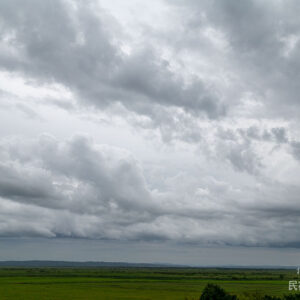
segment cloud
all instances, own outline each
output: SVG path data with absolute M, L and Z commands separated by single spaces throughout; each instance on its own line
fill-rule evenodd
M 151 189 L 145 179 L 144 172 L 139 163 L 128 151 L 105 145 L 96 144 L 87 136 L 77 135 L 65 141 L 59 141 L 50 135 L 43 135 L 34 140 L 22 139 L 6 139 L 1 141 L 0 188 L 1 223 L 0 236 L 22 236 L 69 237 L 126 240 L 170 240 L 187 243 L 246 245 L 262 245 L 285 244 L 299 241 L 293 233 L 297 227 L 300 208 L 297 202 L 299 187 L 271 182 L 257 189 L 257 183 L 253 184 L 248 183 L 248 187 L 235 183 L 223 182 L 208 176 L 199 179 L 183 173 L 173 177 L 168 177 L 164 187 Z M 290 201 L 281 202 L 282 197 Z
M 172 71 L 167 60 L 165 59 L 151 47 L 138 46 L 132 53 L 127 54 L 122 51 L 122 35 L 116 22 L 91 2 L 87 4 L 80 1 L 56 1 L 43 4 L 36 0 L 16 1 L 6 1 L 1 4 L 1 18 L 2 46 L 14 50 L 3 54 L 0 58 L 0 64 L 2 69 L 15 72 L 20 72 L 40 82 L 49 83 L 54 82 L 62 84 L 73 91 L 84 105 L 92 106 L 101 109 L 106 108 L 117 102 L 122 104 L 128 110 L 144 115 L 155 114 L 155 106 L 162 107 L 177 107 L 193 113 L 206 115 L 212 119 L 225 114 L 225 108 L 218 97 L 196 75 L 192 81 L 188 82 L 177 72 Z
M 172 12 L 169 22 L 162 31 L 147 26 L 137 29 L 138 37 L 131 34 L 128 28 L 122 28 L 117 19 L 102 9 L 93 1 L 88 2 L 56 0 L 51 3 L 42 4 L 35 0 L 17 1 L 2 1 L 0 29 L 3 37 L 1 44 L 5 50 L 0 58 L 0 65 L 3 70 L 20 74 L 40 84 L 58 83 L 69 89 L 81 105 L 103 111 L 115 108 L 121 105 L 125 110 L 114 109 L 134 125 L 144 129 L 144 123 L 136 120 L 146 117 L 148 129 L 158 129 L 164 141 L 181 140 L 192 143 L 201 139 L 201 126 L 197 122 L 208 117 L 212 120 L 229 120 L 245 116 L 267 118 L 271 115 L 288 120 L 289 116 L 298 117 L 291 105 L 297 105 L 297 85 L 293 84 L 296 80 L 296 66 L 292 56 L 297 54 L 297 42 L 288 57 L 281 54 L 286 44 L 282 41 L 288 36 L 297 34 L 298 25 L 293 2 L 283 8 L 279 2 L 275 4 L 251 1 L 246 4 L 236 4 L 230 1 L 223 3 L 204 1 L 200 3 L 193 1 L 184 2 L 176 1 L 171 3 L 166 1 L 168 11 Z M 251 100 L 261 104 L 258 112 L 252 110 L 244 95 L 251 95 Z M 61 100 L 52 102 L 71 110 L 74 104 Z M 180 10 L 172 8 L 180 3 Z M 28 108 L 25 112 L 23 103 L 23 112 L 29 115 Z M 281 20 L 281 25 L 276 23 L 276 19 Z
M 231 1 L 222 2 L 216 1 L 190 1 L 186 2 L 178 1 L 167 2 L 171 5 L 179 4 L 184 7 L 187 20 L 184 33 L 189 38 L 189 33 L 210 29 L 215 31 L 214 38 L 223 37 L 227 50 L 222 52 L 222 64 L 228 68 L 228 80 L 232 82 L 235 96 L 241 98 L 243 94 L 251 92 L 263 105 L 264 110 L 259 112 L 264 116 L 271 115 L 278 117 L 289 117 L 298 118 L 297 110 L 293 110 L 294 106 L 298 107 L 299 103 L 298 99 L 299 87 L 296 83 L 299 75 L 299 35 L 300 24 L 296 13 L 300 4 L 296 1 L 291 1 L 287 4 L 281 1 L 250 1 L 238 3 Z M 202 41 L 196 41 L 197 35 L 195 35 L 192 50 L 199 50 Z M 185 47 L 192 43 L 188 41 L 181 44 Z
M 292 153 L 297 160 L 300 160 L 300 142 L 293 141 L 292 143 L 291 141 L 291 147 Z
M 1 115 L 8 114 L 1 122 L 0 153 L 0 236 L 33 236 L 123 240 L 171 240 L 177 243 L 218 244 L 252 246 L 278 246 L 299 245 L 297 230 L 299 226 L 299 183 L 296 178 L 299 171 L 299 60 L 299 23 L 297 13 L 298 4 L 294 0 L 285 5 L 282 1 L 249 1 L 245 3 L 213 1 L 164 1 L 163 19 L 162 24 L 152 24 L 130 12 L 127 20 L 122 20 L 122 8 L 118 14 L 101 9 L 96 1 L 55 0 L 43 2 L 36 0 L 12 0 L 0 2 L 0 58 L 1 78 L 7 78 L 2 85 Z M 73 134 L 80 128 L 95 135 L 95 142 L 90 136 Z M 36 137 L 38 131 L 54 132 L 57 137 L 46 134 Z M 102 138 L 112 144 L 124 146 L 116 147 L 103 143 Z M 15 137 L 14 127 L 23 134 Z M 42 130 L 37 124 L 43 119 Z M 113 116 L 119 125 L 114 127 Z
M 104 209 L 109 205 L 129 210 L 131 206 L 141 207 L 147 207 L 150 198 L 150 194 L 146 187 L 140 168 L 136 161 L 125 151 L 103 146 L 99 149 L 94 148 L 85 136 L 76 136 L 66 143 L 60 143 L 51 136 L 44 135 L 35 143 L 23 144 L 10 144 L 5 155 L 10 157 L 9 161 L 1 163 L 1 172 L 7 175 L 2 177 L 0 184 L 1 188 L 0 196 L 26 203 L 33 203 L 37 205 L 53 208 L 67 208 L 75 211 L 90 212 Z M 81 197 L 85 198 L 84 204 Z

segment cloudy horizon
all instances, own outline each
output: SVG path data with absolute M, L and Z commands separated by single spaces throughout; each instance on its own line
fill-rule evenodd
M 97 260 L 184 263 L 201 265 L 297 265 L 300 258 L 300 103 L 299 99 L 300 51 L 300 21 L 298 17 L 299 1 L 233 1 L 157 0 L 153 1 L 61 0 L 46 1 L 30 0 L 5 0 L 0 2 L 0 241 L 0 260 L 27 259 Z

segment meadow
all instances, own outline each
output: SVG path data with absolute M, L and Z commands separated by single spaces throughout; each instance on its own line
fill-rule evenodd
M 258 299 L 265 294 L 276 296 L 292 293 L 288 289 L 289 280 L 298 280 L 295 270 L 243 269 L 165 268 L 152 268 L 99 267 L 95 268 L 0 268 L 0 299 L 25 299 L 54 300 L 83 299 L 132 300 L 136 299 L 143 300 L 149 299 L 182 300 L 198 299 L 207 283 L 216 283 L 227 291 L 238 295 L 239 299 Z

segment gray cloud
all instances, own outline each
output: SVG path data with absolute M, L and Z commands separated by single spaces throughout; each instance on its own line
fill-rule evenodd
M 300 160 L 300 142 L 293 141 L 292 143 L 291 141 L 291 145 L 292 153 L 297 160 Z
M 297 202 L 298 187 L 267 182 L 260 192 L 255 186 L 250 185 L 242 191 L 240 186 L 218 181 L 211 177 L 205 177 L 200 180 L 193 180 L 186 173 L 166 180 L 167 186 L 160 190 L 151 190 L 146 182 L 141 168 L 138 163 L 127 151 L 109 146 L 95 144 L 85 136 L 75 136 L 68 140 L 60 142 L 47 134 L 36 140 L 9 139 L 1 143 L 0 189 L 1 221 L 0 232 L 1 236 L 26 236 L 102 238 L 124 240 L 171 240 L 191 243 L 243 245 L 270 245 L 290 243 L 298 241 L 294 233 L 297 227 L 300 208 Z M 285 203 L 279 201 L 283 197 L 290 200 Z M 237 167 L 240 162 L 235 161 Z M 264 237 L 268 231 L 268 238 Z
M 237 78 L 236 87 L 237 97 L 242 97 L 243 93 L 250 91 L 267 109 L 260 112 L 264 117 L 269 114 L 279 116 L 292 116 L 298 119 L 298 113 L 292 108 L 299 105 L 298 97 L 299 91 L 298 79 L 299 73 L 299 42 L 300 25 L 297 13 L 299 6 L 298 1 L 290 1 L 286 3 L 279 1 L 250 1 L 237 3 L 233 1 L 191 1 L 186 2 L 178 1 L 167 2 L 172 5 L 176 3 L 184 6 L 188 21 L 186 27 L 186 36 L 191 37 L 188 33 L 207 28 L 214 28 L 226 41 L 226 51 L 222 53 L 224 66 L 230 68 L 228 72 L 233 72 L 233 76 Z M 196 35 L 192 49 L 199 49 L 201 41 L 196 42 Z M 184 48 L 191 43 L 182 43 Z
M 251 139 L 259 141 L 274 142 L 279 144 L 288 142 L 288 136 L 287 129 L 283 127 L 274 127 L 270 129 L 262 128 L 257 127 L 259 126 L 252 126 L 245 129 L 239 129 L 238 131 L 240 135 L 247 139 Z
M 286 4 L 281 1 L 183 1 L 162 1 L 164 18 L 151 25 L 146 17 L 142 21 L 130 11 L 128 19 L 123 20 L 118 13 L 100 8 L 96 1 L 66 0 L 43 1 L 33 0 L 0 1 L 0 78 L 6 78 L 7 87 L 1 84 L 0 137 L 0 237 L 66 237 L 104 240 L 176 242 L 184 244 L 285 247 L 300 244 L 298 235 L 300 207 L 298 202 L 300 161 L 299 132 L 299 51 L 300 25 L 297 13 L 299 4 L 294 0 Z M 74 135 L 76 131 L 89 132 L 95 140 L 85 135 Z M 35 138 L 42 131 L 51 132 L 55 136 L 44 134 Z
M 121 35 L 117 30 L 112 32 L 111 28 L 114 23 L 105 13 L 95 9 L 91 3 L 59 1 L 49 2 L 43 4 L 35 0 L 19 1 L 2 1 L 1 8 L 1 20 L 2 46 L 15 49 L 9 53 L 5 53 L 0 58 L 2 69 L 24 73 L 39 81 L 50 82 L 54 81 L 63 84 L 77 93 L 82 102 L 100 108 L 109 107 L 113 102 L 118 102 L 131 111 L 141 114 L 148 115 L 150 110 L 153 115 L 155 106 L 179 107 L 189 112 L 198 113 L 204 113 L 212 119 L 225 114 L 225 108 L 217 97 L 199 78 L 195 78 L 191 83 L 186 83 L 180 74 L 173 72 L 168 66 L 169 62 L 163 58 L 150 47 L 138 47 L 129 55 L 122 52 L 121 47 L 122 40 Z
M 221 126 L 216 130 L 214 146 L 216 146 L 209 149 L 209 154 L 213 159 L 228 160 L 236 170 L 248 172 L 250 174 L 257 175 L 261 173 L 261 169 L 268 167 L 263 161 L 268 157 L 272 157 L 276 152 L 281 151 L 286 154 L 291 153 L 297 161 L 297 148 L 298 142 L 290 138 L 291 135 L 288 128 L 282 127 L 273 127 L 269 128 L 263 125 L 251 125 L 253 126 L 242 128 L 224 128 Z M 260 149 L 269 149 L 267 152 Z
M 63 145 L 50 136 L 44 134 L 37 143 L 21 144 L 13 144 L 8 147 L 6 154 L 13 161 L 1 164 L 1 172 L 7 175 L 2 177 L 0 184 L 1 188 L 0 196 L 27 203 L 34 203 L 38 205 L 55 208 L 66 208 L 85 212 L 99 210 L 116 205 L 128 210 L 133 206 L 145 208 L 151 197 L 147 189 L 140 169 L 135 160 L 123 151 L 104 146 L 100 149 L 93 148 L 88 140 L 82 136 L 78 136 Z M 82 197 L 87 199 L 82 203 Z

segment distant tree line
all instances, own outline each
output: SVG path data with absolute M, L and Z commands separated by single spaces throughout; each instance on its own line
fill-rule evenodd
M 236 295 L 232 295 L 228 293 L 222 288 L 217 285 L 209 283 L 204 289 L 201 296 L 198 300 L 239 300 L 239 299 Z M 257 295 L 253 295 L 253 298 L 249 298 L 249 299 L 258 300 L 300 300 L 300 294 L 291 294 L 289 295 L 284 295 L 283 298 L 282 298 L 275 296 L 263 295 L 265 296 Z

